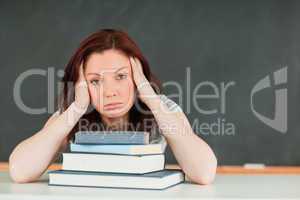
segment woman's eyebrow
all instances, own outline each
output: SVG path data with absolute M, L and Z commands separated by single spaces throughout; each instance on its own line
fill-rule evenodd
M 125 68 L 126 68 L 127 70 L 128 66 L 123 66 L 125 67 L 122 67 L 115 71 L 115 73 Z
M 102 74 L 101 73 L 97 73 L 91 72 L 92 73 L 87 73 L 87 75 L 95 75 L 102 76 Z M 113 73 L 115 73 L 123 69 L 128 68 L 128 66 L 123 66 L 125 67 L 122 67 L 118 69 Z

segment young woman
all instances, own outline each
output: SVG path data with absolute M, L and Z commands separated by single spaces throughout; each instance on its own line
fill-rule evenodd
M 40 131 L 16 146 L 9 158 L 9 168 L 11 177 L 15 182 L 23 183 L 37 180 L 62 151 L 66 149 L 68 142 L 72 140 L 76 131 L 88 128 L 88 130 L 97 130 L 105 128 L 116 130 L 140 130 L 149 131 L 152 137 L 162 135 L 167 141 L 177 161 L 190 180 L 199 184 L 209 184 L 214 180 L 217 164 L 216 158 L 210 147 L 199 137 L 193 131 L 185 115 L 177 104 L 161 93 L 162 88 L 160 83 L 151 72 L 147 61 L 134 41 L 124 31 L 109 29 L 103 29 L 91 35 L 83 41 L 66 66 L 64 76 L 62 80 L 64 85 L 58 109 L 48 120 Z

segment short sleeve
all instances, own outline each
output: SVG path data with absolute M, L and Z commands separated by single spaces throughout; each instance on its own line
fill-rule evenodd
M 57 116 L 61 115 L 60 114 L 59 110 L 58 110 L 52 115 Z
M 160 94 L 159 96 L 162 101 L 163 101 L 170 111 L 175 112 L 182 112 L 182 110 L 180 106 L 175 102 L 169 98 L 165 95 L 164 94 Z
M 154 141 L 159 140 L 159 139 L 161 136 L 161 131 L 156 123 L 155 126 L 154 124 L 151 128 L 150 135 L 150 141 Z
M 60 109 L 58 108 L 53 114 L 54 116 L 58 116 L 62 113 L 60 113 Z

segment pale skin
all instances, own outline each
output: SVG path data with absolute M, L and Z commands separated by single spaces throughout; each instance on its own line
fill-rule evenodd
M 138 97 L 147 105 L 154 115 L 156 121 L 167 141 L 179 165 L 192 182 L 200 184 L 210 184 L 214 179 L 216 172 L 217 160 L 209 145 L 194 133 L 187 118 L 183 112 L 168 112 L 167 106 L 163 104 L 144 75 L 140 61 L 136 58 L 127 56 L 113 49 L 98 53 L 92 54 L 86 63 L 85 71 L 80 65 L 80 75 L 76 85 L 74 106 L 69 106 L 67 110 L 60 114 L 52 115 L 45 124 L 43 128 L 32 136 L 18 144 L 10 156 L 9 161 L 9 169 L 11 177 L 15 182 L 22 183 L 31 182 L 36 180 L 45 172 L 48 167 L 56 158 L 58 151 L 63 151 L 68 143 L 67 138 L 68 134 L 85 112 L 91 103 L 99 113 L 104 123 L 108 126 L 120 127 L 124 123 L 128 122 L 128 111 L 132 106 L 135 98 L 134 91 L 137 86 Z M 113 102 L 119 102 L 123 103 L 121 108 L 113 110 L 108 110 L 103 106 Z

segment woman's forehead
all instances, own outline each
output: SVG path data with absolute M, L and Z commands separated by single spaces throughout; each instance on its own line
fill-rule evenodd
M 101 53 L 94 53 L 89 56 L 89 58 L 86 63 L 86 72 L 99 72 L 97 73 L 104 72 L 102 73 L 109 72 L 114 72 L 121 69 L 122 70 L 129 69 L 130 67 L 130 62 L 128 57 L 122 53 L 118 51 L 114 50 L 107 50 Z
M 94 71 L 87 71 L 86 73 L 87 77 L 89 75 L 96 75 L 105 76 L 105 74 L 112 73 L 116 73 L 120 71 L 120 72 L 123 71 L 128 71 L 129 68 L 127 67 L 121 67 L 119 68 L 112 68 L 103 70 L 102 68 L 102 70 Z

